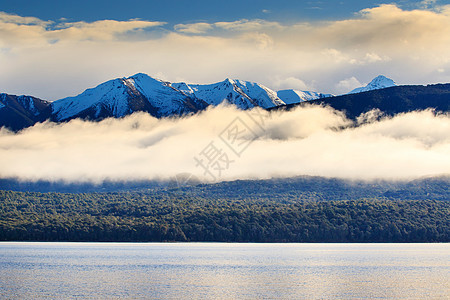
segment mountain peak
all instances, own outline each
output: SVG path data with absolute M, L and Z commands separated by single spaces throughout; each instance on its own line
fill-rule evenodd
M 223 82 L 223 83 L 232 85 L 235 84 L 235 80 L 234 80 L 230 78 L 226 78 Z
M 137 73 L 125 79 L 147 79 L 149 78 L 156 79 L 152 77 L 147 74 L 143 73 Z
M 380 86 L 387 87 L 392 86 L 396 86 L 396 83 L 391 79 L 383 75 L 379 75 L 373 79 L 367 86 L 375 87 Z
M 364 92 L 373 90 L 386 88 L 398 85 L 393 81 L 393 80 L 383 75 L 378 75 L 378 76 L 374 78 L 371 82 L 364 87 L 357 88 L 348 93 L 350 94 Z
M 126 78 L 122 78 L 126 81 L 130 81 L 145 82 L 150 83 L 150 82 L 158 84 L 165 83 L 166 83 L 165 81 L 155 78 L 144 73 L 138 73 Z

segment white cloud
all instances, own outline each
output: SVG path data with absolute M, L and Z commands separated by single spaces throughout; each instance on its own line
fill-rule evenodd
M 436 0 L 424 0 L 422 1 L 418 4 L 419 8 L 424 9 L 431 9 L 436 7 Z
M 313 90 L 313 88 L 305 83 L 304 81 L 298 78 L 291 76 L 290 77 L 284 78 L 277 78 L 273 83 L 274 87 L 278 90 L 289 89 L 301 90 L 304 91 Z
M 201 153 L 211 142 L 233 161 L 219 174 L 210 167 L 219 180 L 242 178 L 268 178 L 274 176 L 316 175 L 346 178 L 371 179 L 377 178 L 396 179 L 416 178 L 421 176 L 448 173 L 450 169 L 450 115 L 435 115 L 430 111 L 407 113 L 354 128 L 338 129 L 351 124 L 342 114 L 328 108 L 316 107 L 306 107 L 287 112 L 275 112 L 271 115 L 261 110 L 254 109 L 253 121 L 247 113 L 230 107 L 217 107 L 194 116 L 178 119 L 166 119 L 158 120 L 142 112 L 122 119 L 110 119 L 97 123 L 86 122 L 78 120 L 59 125 L 49 123 L 40 124 L 16 134 L 0 130 L 0 177 L 15 177 L 34 180 L 41 179 L 75 181 L 100 181 L 106 178 L 116 180 L 170 178 L 180 173 L 190 173 L 207 180 L 212 179 L 201 167 L 197 166 L 194 157 L 204 159 Z M 259 136 L 238 156 L 218 137 L 237 116 Z M 237 142 L 245 145 L 255 136 L 247 131 L 245 135 L 237 136 Z M 254 120 L 262 120 L 263 132 Z
M 227 22 L 223 22 L 207 23 L 203 22 L 186 24 L 178 24 L 174 26 L 174 29 L 179 32 L 191 34 L 203 34 L 209 32 L 213 35 L 217 35 L 224 34 L 224 30 L 229 33 L 233 33 L 252 32 L 256 33 L 260 31 L 266 31 L 281 30 L 285 27 L 276 22 L 271 22 L 263 20 L 258 19 L 252 20 L 243 19 L 237 21 Z
M 18 25 L 40 25 L 44 26 L 48 25 L 52 23 L 51 21 L 44 21 L 34 17 L 23 17 L 18 15 L 5 13 L 0 11 L 0 22 L 3 23 L 10 23 Z
M 153 22 L 137 20 L 122 21 L 108 20 L 103 20 L 90 23 L 84 22 L 66 22 L 62 20 L 58 23 L 47 21 L 43 21 L 37 18 L 31 17 L 23 17 L 0 12 L 0 46 L 2 45 L 19 50 L 23 48 L 29 51 L 34 48 L 47 47 L 49 43 L 53 43 L 56 41 L 69 42 L 73 41 L 77 42 L 86 40 L 105 41 L 114 40 L 121 34 L 153 27 L 163 26 L 166 23 L 160 22 Z
M 267 30 L 271 30 L 275 29 L 280 30 L 284 27 L 277 22 L 271 22 L 259 19 L 253 20 L 242 19 L 244 20 L 229 22 L 217 22 L 213 24 L 218 28 L 221 28 L 226 30 L 237 31 L 250 31 Z
M 354 77 L 350 77 L 342 80 L 338 82 L 336 86 L 336 90 L 340 92 L 338 93 L 341 94 L 347 93 L 356 88 L 363 86 L 363 84 L 358 81 L 359 80 Z
M 105 40 L 112 40 L 116 38 L 118 34 L 121 34 L 136 30 L 141 30 L 147 28 L 155 27 L 164 25 L 166 23 L 160 22 L 154 22 L 135 20 L 125 21 L 103 20 L 90 23 L 85 22 L 63 23 L 58 26 L 59 29 L 48 31 L 48 35 L 51 37 L 64 40 L 94 40 L 98 41 Z
M 213 27 L 212 25 L 208 23 L 195 23 L 193 24 L 178 24 L 174 26 L 174 29 L 179 32 L 186 33 L 197 34 L 201 34 L 205 33 L 210 30 L 214 28 Z

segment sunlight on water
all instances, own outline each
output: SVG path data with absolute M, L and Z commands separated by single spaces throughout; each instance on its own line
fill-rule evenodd
M 268 298 L 310 299 L 319 298 L 406 298 L 410 299 L 445 298 L 450 294 L 450 244 L 234 244 L 212 243 L 104 243 L 8 243 L 0 243 L 0 298 L 14 299 L 65 298 L 147 298 L 180 299 L 193 298 L 222 299 L 237 298 L 241 299 Z

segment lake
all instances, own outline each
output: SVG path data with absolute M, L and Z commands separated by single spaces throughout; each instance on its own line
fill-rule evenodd
M 450 293 L 450 244 L 248 244 L 226 243 L 35 243 L 1 242 L 0 247 L 0 298 L 5 299 L 79 298 L 112 299 L 122 298 L 143 299 L 253 299 L 257 298 L 282 299 L 340 299 L 357 298 L 406 299 L 447 298 Z

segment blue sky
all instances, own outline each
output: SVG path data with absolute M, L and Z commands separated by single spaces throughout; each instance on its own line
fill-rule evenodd
M 391 78 L 400 84 L 424 84 L 450 81 L 450 1 L 436 0 L 410 1 L 272 1 L 264 0 L 242 1 L 141 1 L 137 0 L 119 1 L 49 1 L 0 0 L 0 92 L 32 95 L 50 100 L 78 94 L 88 88 L 110 79 L 129 76 L 139 72 L 171 82 L 209 83 L 221 81 L 228 77 L 258 82 L 274 90 L 286 89 L 311 90 L 325 93 L 342 94 L 367 83 L 379 73 Z
M 115 0 L 80 0 L 76 1 L 42 0 L 38 1 L 32 0 L 2 0 L 0 6 L 1 10 L 9 13 L 13 13 L 24 16 L 33 16 L 45 20 L 56 20 L 63 18 L 73 21 L 85 21 L 90 22 L 103 19 L 126 20 L 137 18 L 146 20 L 161 21 L 173 24 L 204 21 L 208 22 L 227 21 L 233 21 L 239 19 L 263 19 L 281 22 L 315 21 L 322 20 L 336 20 L 348 18 L 361 9 L 377 6 L 382 3 L 392 3 L 388 2 L 367 0 L 318 1 L 268 0 L 251 0 L 247 1 L 239 0 L 196 0 L 192 1 L 182 0 L 166 0 L 162 1 L 134 0 L 121 1 Z M 423 1 L 408 1 L 401 0 L 392 2 L 405 9 L 416 8 L 422 6 Z M 442 4 L 448 1 L 435 1 Z

